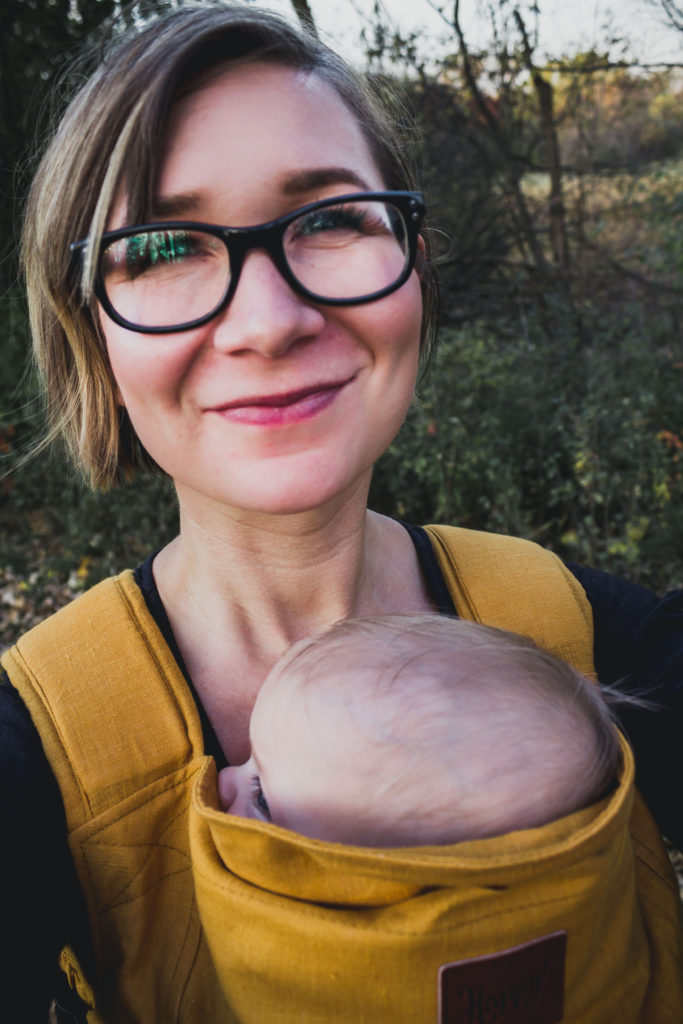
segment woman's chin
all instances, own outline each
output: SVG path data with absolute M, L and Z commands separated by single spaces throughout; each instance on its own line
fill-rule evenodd
M 345 505 L 358 503 L 360 509 L 364 509 L 371 479 L 372 467 L 365 468 L 358 472 L 343 472 L 331 473 L 328 465 L 304 474 L 264 467 L 259 474 L 253 471 L 236 482 L 214 480 L 213 487 L 196 489 L 190 481 L 182 482 L 176 479 L 176 488 L 181 511 L 198 513 L 202 507 L 228 513 L 232 510 L 238 519 L 291 516 L 318 515 L 326 516 Z

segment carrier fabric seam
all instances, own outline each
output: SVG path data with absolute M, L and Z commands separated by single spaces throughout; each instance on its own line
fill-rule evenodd
M 171 698 L 178 717 L 181 721 L 189 749 L 194 750 L 190 734 L 187 718 L 178 700 L 175 688 L 169 681 L 165 671 L 144 629 L 133 604 L 121 583 L 121 578 L 117 577 L 114 581 L 119 595 L 133 624 L 140 639 L 153 662 L 159 677 L 163 682 L 164 688 Z
M 54 733 L 63 754 L 63 764 L 67 765 L 75 787 L 87 812 L 85 821 L 93 819 L 94 813 L 93 806 L 87 789 L 84 785 L 80 775 L 76 770 L 72 756 L 58 717 L 55 713 L 44 689 L 38 677 L 31 668 L 22 652 L 20 639 L 16 645 L 16 654 L 10 649 L 8 656 L 14 660 L 19 670 L 26 678 L 35 697 L 39 700 L 49 725 L 54 729 Z
M 594 641 L 595 632 L 594 623 L 593 611 L 585 590 L 576 578 L 562 561 L 558 557 L 558 568 L 564 577 L 568 587 L 576 598 L 575 602 L 584 621 L 589 628 Z M 584 601 L 579 600 L 577 594 L 583 594 Z
M 107 913 L 114 906 L 122 906 L 134 901 L 163 882 L 165 878 L 188 871 L 191 866 L 191 859 L 187 852 L 180 847 L 162 843 L 145 843 L 135 844 L 131 843 L 109 842 L 95 838 L 102 832 L 125 819 L 132 811 L 128 811 L 104 823 L 80 844 L 92 892 L 93 878 L 87 856 L 88 848 L 135 849 L 149 848 L 150 854 L 156 849 L 168 849 L 178 854 L 187 862 L 185 867 L 169 872 L 156 880 L 150 887 L 133 896 L 108 905 L 99 909 L 97 913 Z M 146 805 L 160 797 L 186 785 L 188 780 L 184 778 L 177 781 L 171 786 L 161 790 L 135 806 L 134 811 L 137 812 Z M 168 828 L 186 813 L 187 808 L 182 808 L 167 823 Z M 122 892 L 130 885 L 144 868 L 144 863 L 128 881 Z
M 91 843 L 92 838 L 113 825 L 123 820 L 131 814 L 165 794 L 170 793 L 189 782 L 192 776 L 200 770 L 203 765 L 198 763 L 194 765 L 190 764 L 174 770 L 172 774 L 182 773 L 182 777 L 178 778 L 169 785 L 163 787 L 143 799 L 132 808 L 125 808 L 120 813 L 97 825 L 97 816 L 70 834 L 81 843 L 78 833 L 81 829 L 88 827 L 93 829 L 92 834 L 82 840 L 82 845 L 87 845 Z M 106 845 L 115 846 L 119 845 L 130 846 L 135 844 L 121 844 L 113 843 L 109 844 L 102 842 L 93 845 Z M 158 786 L 163 777 L 153 780 L 147 786 Z M 111 809 L 101 813 L 106 814 L 111 813 Z
M 531 903 L 525 899 L 518 904 L 505 909 L 505 914 L 514 914 L 522 910 L 559 906 L 575 902 L 575 897 L 571 895 L 565 895 Z M 430 934 L 443 935 L 460 930 L 464 927 L 470 928 L 479 924 L 501 916 L 501 911 L 493 911 L 482 916 L 467 920 L 466 925 L 454 923 L 443 927 L 430 926 Z M 298 907 L 302 908 L 298 919 L 312 918 L 324 920 L 329 917 L 329 910 L 315 906 L 304 901 L 294 900 Z M 230 898 L 248 904 L 265 904 L 274 895 L 269 890 L 262 890 L 263 895 L 231 891 Z M 424 929 L 416 932 L 402 929 L 394 929 L 378 928 L 377 922 L 373 922 L 373 930 L 380 930 L 383 935 L 413 938 L 424 937 Z M 348 915 L 348 920 L 339 923 L 340 927 L 361 931 L 366 930 L 367 924 L 363 921 L 356 922 L 351 909 L 338 911 Z M 215 893 L 222 894 L 225 887 L 214 882 L 210 876 L 198 869 L 195 864 L 195 874 L 206 882 Z M 374 906 L 368 906 L 369 911 L 375 910 Z M 281 900 L 291 898 L 276 896 Z
M 631 831 L 630 836 L 634 851 L 634 856 L 637 860 L 639 864 L 646 868 L 656 877 L 666 884 L 669 889 L 677 894 L 679 890 L 674 878 L 668 874 L 662 873 L 652 861 L 659 861 L 658 851 L 655 851 L 638 837 L 635 837 Z M 645 858 L 645 856 L 638 852 L 638 847 L 650 854 L 650 858 Z
M 186 925 L 185 932 L 178 956 L 172 972 L 172 986 L 176 985 L 181 961 L 185 950 L 189 942 L 193 918 L 197 918 L 198 926 L 198 934 L 192 955 L 190 967 L 186 972 L 184 980 L 180 987 L 175 1008 L 176 1020 L 179 1014 L 189 981 L 195 967 L 201 946 L 203 933 L 200 921 L 195 892 L 193 886 L 192 899 Z
M 428 535 L 431 541 L 435 540 L 438 542 L 439 548 L 449 565 L 461 594 L 466 601 L 469 612 L 473 616 L 475 621 L 480 622 L 481 620 L 474 603 L 471 592 L 462 575 L 452 550 L 437 530 L 429 530 Z M 452 595 L 457 612 L 457 604 Z

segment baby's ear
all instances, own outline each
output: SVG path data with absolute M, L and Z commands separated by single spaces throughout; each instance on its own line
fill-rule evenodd
M 231 807 L 237 796 L 237 789 L 234 778 L 234 772 L 228 767 L 220 770 L 217 777 L 218 797 L 220 806 L 223 811 L 229 812 Z

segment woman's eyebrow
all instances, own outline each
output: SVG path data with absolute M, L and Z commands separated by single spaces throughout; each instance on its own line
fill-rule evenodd
M 353 169 L 341 167 L 323 167 L 299 171 L 286 176 L 281 185 L 281 190 L 284 195 L 297 195 L 319 188 L 342 184 L 352 186 L 362 191 L 370 191 L 370 184 Z M 203 199 L 201 192 L 190 191 L 173 195 L 163 195 L 155 198 L 153 208 L 153 217 L 161 219 L 171 219 L 184 217 L 201 207 Z
M 197 192 L 189 192 L 173 195 L 159 196 L 154 199 L 153 208 L 153 216 L 162 219 L 172 219 L 184 216 L 196 210 L 201 204 L 201 195 Z
M 356 172 L 351 169 L 342 167 L 324 167 L 300 171 L 286 177 L 281 188 L 284 194 L 291 195 L 306 192 L 316 188 L 339 184 L 347 184 L 352 185 L 363 191 L 369 191 L 371 185 Z

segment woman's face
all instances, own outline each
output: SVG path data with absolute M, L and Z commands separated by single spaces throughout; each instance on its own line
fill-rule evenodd
M 146 335 L 123 329 L 102 313 L 102 323 L 119 396 L 145 449 L 176 482 L 181 503 L 202 500 L 253 512 L 286 513 L 321 507 L 366 483 L 373 463 L 391 442 L 410 405 L 417 368 L 421 311 L 420 283 L 415 272 L 397 292 L 370 304 L 340 308 L 317 305 L 293 292 L 264 251 L 252 250 L 246 258 L 236 292 L 229 306 L 208 324 L 178 334 Z M 359 127 L 335 91 L 317 77 L 269 64 L 257 63 L 231 69 L 176 103 L 170 121 L 158 188 L 156 216 L 234 226 L 249 226 L 272 220 L 316 199 L 385 187 Z M 109 227 L 125 226 L 125 210 L 119 208 Z

